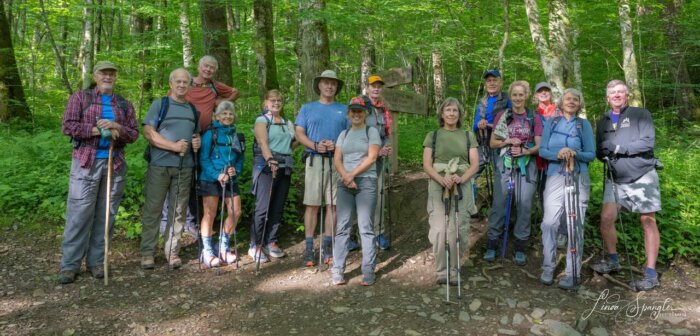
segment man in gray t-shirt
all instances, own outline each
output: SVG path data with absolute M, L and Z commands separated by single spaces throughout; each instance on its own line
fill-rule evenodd
M 170 75 L 170 93 L 167 99 L 158 99 L 153 102 L 143 122 L 144 128 L 144 135 L 150 146 L 150 160 L 145 179 L 145 201 L 143 209 L 141 251 L 142 258 L 141 263 L 143 269 L 153 269 L 155 248 L 158 238 L 160 216 L 166 195 L 169 197 L 170 210 L 168 214 L 168 224 L 165 231 L 165 256 L 171 268 L 179 268 L 182 263 L 178 256 L 179 248 L 179 237 L 185 222 L 185 217 L 193 174 L 192 169 L 195 163 L 192 150 L 198 151 L 201 144 L 199 136 L 198 113 L 185 98 L 192 76 L 184 69 L 176 69 Z M 161 117 L 164 102 L 168 105 Z

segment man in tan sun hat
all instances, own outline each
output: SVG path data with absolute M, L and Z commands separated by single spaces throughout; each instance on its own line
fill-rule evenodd
M 335 149 L 335 142 L 342 131 L 346 129 L 348 124 L 346 116 L 347 106 L 336 101 L 335 97 L 342 88 L 343 83 L 332 70 L 326 70 L 313 79 L 313 89 L 319 96 L 319 100 L 307 103 L 302 106 L 295 122 L 297 140 L 306 147 L 303 157 L 305 164 L 305 181 L 304 202 L 306 206 L 304 218 L 306 243 L 303 261 L 305 266 L 310 267 L 316 265 L 316 259 L 313 248 L 313 239 L 316 226 L 318 222 L 317 215 L 323 204 L 327 207 L 320 212 L 325 216 L 324 238 L 319 243 L 321 247 L 321 261 L 328 265 L 332 264 L 332 239 L 333 217 L 335 213 L 335 195 L 331 195 L 331 185 L 336 179 L 331 177 L 338 174 L 332 166 L 332 154 Z

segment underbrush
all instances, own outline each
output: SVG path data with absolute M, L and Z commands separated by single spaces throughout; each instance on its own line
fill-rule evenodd
M 0 226 L 12 225 L 25 230 L 45 229 L 49 226 L 59 233 L 65 220 L 66 202 L 70 166 L 71 146 L 67 137 L 62 135 L 57 124 L 54 128 L 30 132 L 5 128 L 0 135 L 0 147 L 3 151 L 0 164 Z M 659 172 L 661 187 L 663 210 L 656 215 L 661 237 L 659 262 L 667 262 L 679 256 L 700 264 L 700 203 L 696 190 L 700 175 L 697 162 L 700 162 L 700 141 L 669 127 L 657 125 L 657 155 L 663 162 L 666 168 Z M 141 207 L 144 201 L 143 188 L 147 165 L 142 156 L 145 141 L 142 137 L 127 148 L 126 155 L 129 166 L 127 183 L 117 219 L 117 234 L 132 239 L 138 238 L 141 231 Z M 413 169 L 420 169 L 423 149 L 422 144 L 426 134 L 438 127 L 435 118 L 400 114 L 396 119 L 399 130 L 399 158 L 402 166 Z M 239 178 L 243 206 L 240 227 L 243 238 L 249 225 L 255 198 L 250 195 L 252 155 L 251 151 L 253 115 L 242 116 L 237 129 L 246 135 L 247 147 L 244 169 Z M 592 183 L 591 197 L 586 222 L 586 249 L 602 247 L 598 227 L 602 195 L 602 164 L 596 161 L 590 167 Z M 295 152 L 296 165 L 284 216 L 283 223 L 297 231 L 303 231 L 301 198 L 303 194 L 303 166 L 301 162 L 301 148 Z M 623 214 L 624 232 L 618 227 L 619 237 L 618 252 L 625 253 L 624 246 L 639 263 L 645 258 L 642 230 L 638 215 Z M 533 237 L 536 238 L 538 228 L 533 228 Z

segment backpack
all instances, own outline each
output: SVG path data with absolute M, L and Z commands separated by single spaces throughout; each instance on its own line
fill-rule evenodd
M 79 120 L 82 121 L 85 112 L 90 108 L 94 101 L 94 96 L 91 89 L 86 89 L 82 91 L 87 98 L 87 104 L 82 104 L 85 103 L 85 98 L 81 103 L 81 108 L 79 114 Z M 112 95 L 116 100 L 117 107 L 122 111 L 122 116 L 126 121 L 126 115 L 128 111 L 128 101 L 120 95 L 114 94 Z M 81 141 L 72 137 L 71 138 L 71 142 L 74 148 L 81 147 Z
M 369 97 L 363 94 L 362 98 L 366 106 L 368 106 L 374 109 L 373 113 L 375 118 L 375 122 L 377 126 L 377 131 L 378 129 L 380 137 L 383 141 L 386 137 L 386 133 L 385 122 L 384 117 L 385 107 L 378 107 L 373 105 Z M 377 117 L 381 114 L 381 118 Z
M 436 152 L 437 132 L 439 130 L 437 130 L 433 132 L 432 139 L 432 145 L 431 147 L 432 151 L 431 155 L 432 163 L 434 163 L 435 159 Z M 470 141 L 469 132 L 468 130 L 465 131 L 467 147 L 467 151 L 469 151 L 471 147 Z
M 214 96 L 215 98 L 219 96 L 219 92 L 215 85 L 213 80 L 211 80 L 208 85 L 214 94 Z M 194 79 L 191 79 L 190 86 L 195 86 L 194 81 Z M 198 84 L 197 87 L 203 87 L 204 85 L 202 84 Z
M 259 118 L 261 116 L 265 118 L 267 122 L 266 126 L 266 130 L 269 138 L 269 134 L 270 128 L 273 124 L 276 125 L 283 125 L 283 132 L 287 133 L 286 132 L 286 129 L 288 124 L 288 120 L 282 116 L 279 117 L 283 120 L 282 121 L 281 123 L 273 123 L 273 119 L 272 118 L 268 118 L 265 112 L 263 112 L 258 115 Z M 253 140 L 254 140 L 252 147 L 254 155 L 262 155 L 262 152 L 259 144 L 258 143 L 256 138 L 254 136 Z
M 158 132 L 162 123 L 166 118 L 169 108 L 169 98 L 170 97 L 166 96 L 161 98 L 161 106 L 155 128 L 156 132 Z M 194 129 L 196 130 L 198 128 L 199 120 L 199 114 L 195 107 L 192 103 L 188 102 L 189 105 L 193 113 L 195 125 Z M 144 158 L 146 162 L 150 162 L 151 158 L 151 144 L 149 143 L 146 147 L 144 151 Z
M 344 130 L 342 134 L 343 134 L 343 140 L 345 140 L 350 129 L 351 128 L 348 128 Z M 365 130 L 366 136 L 369 143 L 369 132 L 370 126 L 367 126 L 366 124 Z
M 235 138 L 238 142 L 237 147 L 232 138 L 232 144 L 224 143 L 220 143 L 218 140 L 218 136 L 217 127 L 211 126 L 207 129 L 212 131 L 212 140 L 210 148 L 210 158 L 216 146 L 225 146 L 230 145 L 232 148 L 232 150 L 240 154 L 245 153 L 245 135 L 242 133 L 234 132 Z M 218 152 L 217 157 L 218 159 Z

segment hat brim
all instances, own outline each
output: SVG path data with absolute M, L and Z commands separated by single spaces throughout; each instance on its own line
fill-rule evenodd
M 365 105 L 355 104 L 352 104 L 348 105 L 348 112 L 352 110 L 361 110 L 365 112 L 368 110 L 366 106 Z
M 342 90 L 344 83 L 343 81 L 337 78 L 320 76 L 318 76 L 314 78 L 313 84 L 313 88 L 315 93 L 320 96 L 320 91 L 318 87 L 318 85 L 321 79 L 329 79 L 337 81 L 338 85 L 335 94 L 336 96 Z
M 378 83 L 381 83 L 379 84 L 385 85 L 385 83 L 381 80 L 377 80 L 371 83 L 368 84 L 370 85 Z

